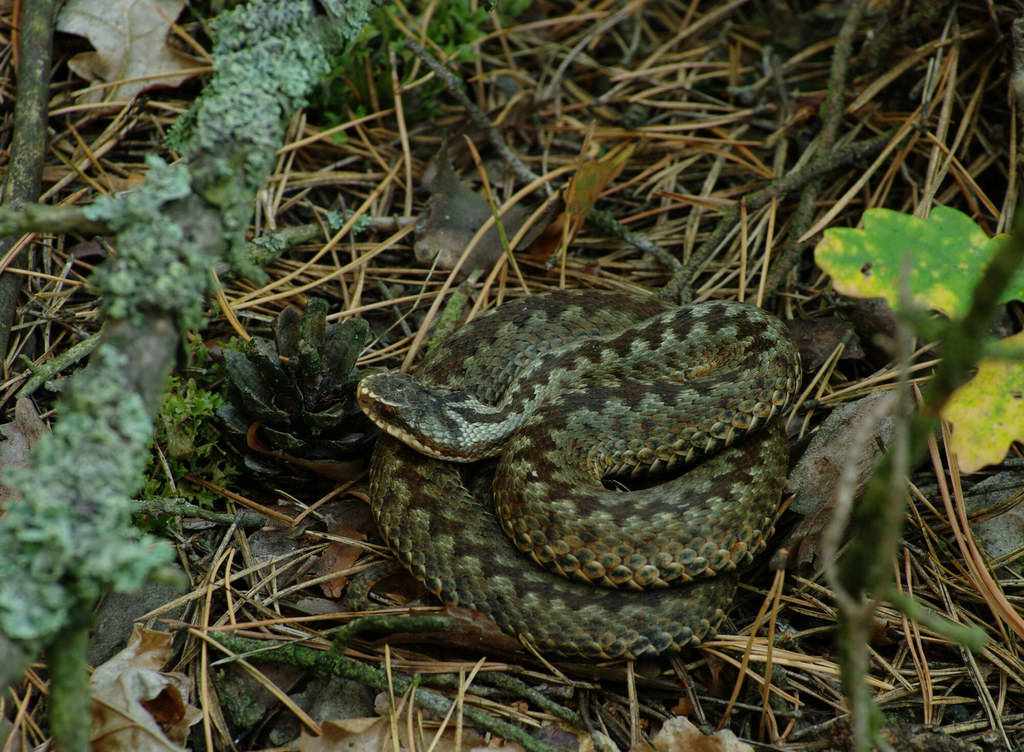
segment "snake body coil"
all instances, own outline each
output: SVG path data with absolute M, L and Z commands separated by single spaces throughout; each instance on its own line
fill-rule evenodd
M 400 374 L 369 377 L 359 385 L 359 399 L 364 411 L 392 436 L 382 436 L 372 459 L 370 478 L 373 511 L 386 542 L 402 564 L 445 602 L 482 612 L 508 632 L 546 653 L 595 658 L 632 658 L 679 650 L 700 641 L 719 624 L 736 585 L 732 571 L 761 551 L 772 529 L 787 467 L 787 444 L 778 417 L 799 385 L 799 358 L 780 321 L 753 307 L 718 301 L 669 309 L 653 300 L 590 290 L 540 295 L 507 304 L 463 327 L 424 360 L 415 382 Z M 625 492 L 605 488 L 603 481 L 640 479 L 645 487 Z

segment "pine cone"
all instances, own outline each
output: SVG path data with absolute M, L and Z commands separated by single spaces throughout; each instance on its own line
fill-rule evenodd
M 381 369 L 358 370 L 353 366 L 366 341 L 370 330 L 365 319 L 350 318 L 326 327 L 327 301 L 311 296 L 302 315 L 293 307 L 285 308 L 278 317 L 275 342 L 254 336 L 246 345 L 245 352 L 224 350 L 224 363 L 227 377 L 226 396 L 229 403 L 217 410 L 230 431 L 245 442 L 245 464 L 260 474 L 277 474 L 260 454 L 280 457 L 330 476 L 337 470 L 349 476 L 349 468 L 340 466 L 367 455 L 379 431 L 362 413 L 353 394 L 358 380 Z

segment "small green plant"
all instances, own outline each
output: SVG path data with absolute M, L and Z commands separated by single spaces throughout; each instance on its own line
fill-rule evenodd
M 219 369 L 209 368 L 200 377 L 176 375 L 172 377 L 160 411 L 156 419 L 156 428 L 152 442 L 152 451 L 142 498 L 176 497 L 209 507 L 213 505 L 218 496 L 212 491 L 188 482 L 185 477 L 191 474 L 219 485 L 227 485 L 238 473 L 237 464 L 219 447 L 222 437 L 217 427 L 216 412 L 224 403 L 223 396 L 206 388 L 219 374 Z M 209 356 L 204 345 L 200 343 L 193 348 L 193 363 L 209 364 Z
M 347 122 L 351 115 L 362 116 L 371 111 L 374 105 L 384 108 L 392 106 L 394 100 L 391 79 L 390 49 L 395 50 L 399 79 L 403 78 L 404 72 L 413 70 L 416 57 L 405 49 L 404 36 L 399 26 L 400 20 L 392 6 L 385 6 L 374 12 L 372 23 L 366 25 L 359 37 L 347 51 L 334 59 L 331 75 L 324 81 L 319 99 L 310 108 L 325 125 L 332 126 Z M 472 0 L 446 0 L 432 5 L 426 32 L 427 38 L 443 52 L 445 57 L 460 63 L 473 62 L 477 57 L 473 44 L 487 33 L 488 11 Z M 416 88 L 415 99 L 406 102 L 406 117 L 411 120 L 432 119 L 439 109 L 438 98 L 444 87 L 441 81 L 435 78 Z M 510 0 L 499 4 L 497 10 L 503 24 L 524 12 L 533 0 Z
M 871 658 L 867 646 L 875 622 L 873 616 L 878 601 L 884 597 L 894 601 L 909 617 L 920 619 L 926 612 L 912 597 L 896 588 L 892 581 L 908 495 L 904 479 L 924 457 L 940 423 L 939 417 L 985 370 L 984 356 L 993 348 L 986 333 L 993 318 L 1005 301 L 1024 299 L 1024 281 L 1019 274 L 1024 251 L 1019 220 L 1010 236 L 990 239 L 969 217 L 951 209 L 936 207 L 926 220 L 882 209 L 867 210 L 863 218 L 863 229 L 839 228 L 829 229 L 815 251 L 815 261 L 831 275 L 834 288 L 846 294 L 865 297 L 885 297 L 916 332 L 935 342 L 944 359 L 934 369 L 915 410 L 907 383 L 903 383 L 897 393 L 906 417 L 897 420 L 896 436 L 875 468 L 858 502 L 837 519 L 846 530 L 845 554 L 837 558 L 839 535 L 834 526 L 828 534 L 831 550 L 822 557 L 837 564 L 826 572 L 838 606 L 838 637 L 842 678 L 850 705 L 854 748 L 866 750 L 881 745 L 881 714 L 864 679 Z M 965 419 L 954 425 L 953 453 L 960 457 L 957 434 L 981 443 L 985 432 L 1002 435 L 984 451 L 970 460 L 978 466 L 1001 461 L 1015 432 L 993 431 L 992 404 L 1017 402 L 1019 406 L 996 414 L 995 421 L 1020 427 L 1020 368 L 995 371 L 963 403 Z M 961 632 L 958 625 L 935 619 L 929 628 L 973 650 L 983 650 L 985 634 Z M 1012 604 L 986 597 L 996 621 L 993 632 L 1003 639 L 1010 629 L 1021 633 Z M 985 567 L 975 568 L 978 577 L 996 589 Z M 932 319 L 925 311 L 944 311 L 949 319 Z M 964 554 L 973 559 L 966 542 L 961 543 Z M 912 344 L 904 342 L 901 350 L 909 352 Z
M 921 311 L 938 311 L 951 318 L 962 318 L 970 308 L 975 289 L 998 248 L 1008 240 L 1005 234 L 991 238 L 970 217 L 952 208 L 936 207 L 926 219 L 884 209 L 869 209 L 863 216 L 863 229 L 829 228 L 816 250 L 816 261 L 832 278 L 835 289 L 852 297 L 884 297 L 892 307 L 912 318 L 921 334 L 930 338 L 939 330 Z M 973 378 L 954 394 L 942 413 L 954 425 L 953 444 L 962 472 L 974 472 L 987 465 L 1000 464 L 1012 442 L 1024 440 L 1024 399 L 1020 388 L 1024 380 L 1024 333 L 1017 333 L 998 344 L 991 342 Z M 1012 300 L 1024 300 L 1024 268 L 1019 268 L 995 302 L 1003 304 Z

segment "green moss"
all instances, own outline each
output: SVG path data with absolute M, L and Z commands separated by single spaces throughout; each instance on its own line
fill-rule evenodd
M 392 19 L 393 8 L 387 3 L 369 3 L 365 6 L 382 5 L 368 18 L 373 22 L 367 23 L 359 16 L 361 27 L 351 25 L 351 13 L 346 17 L 339 14 L 337 22 L 352 40 L 347 49 L 334 56 L 332 75 L 326 80 L 312 109 L 314 117 L 330 125 L 338 125 L 348 120 L 352 113 L 365 116 L 371 101 L 378 100 L 384 108 L 393 105 L 391 52 L 397 54 L 399 70 L 412 71 L 417 57 L 405 48 L 404 34 Z M 461 64 L 475 61 L 477 57 L 474 43 L 486 35 L 489 28 L 489 9 L 472 0 L 448 0 L 433 5 L 425 35 L 446 57 Z M 406 116 L 410 121 L 433 120 L 440 111 L 440 101 L 444 91 L 444 83 L 436 78 L 418 85 L 413 93 L 405 98 Z M 528 8 L 533 0 L 506 0 L 497 7 L 503 28 Z M 330 11 L 332 3 L 350 5 L 342 0 L 332 0 L 326 5 Z
M 216 427 L 215 413 L 225 403 L 221 395 L 206 388 L 214 373 L 220 374 L 219 368 L 204 379 L 172 377 L 156 421 L 156 431 L 152 441 L 161 448 L 172 477 L 168 477 L 163 463 L 157 461 L 155 453 L 150 454 L 146 482 L 142 495 L 142 499 L 159 498 L 179 498 L 209 508 L 220 498 L 215 492 L 184 480 L 187 476 L 192 475 L 222 486 L 227 485 L 238 475 L 237 464 L 220 449 L 221 436 Z
M 152 425 L 144 405 L 127 376 L 126 356 L 106 344 L 97 350 L 89 367 L 76 375 L 60 404 L 54 433 L 40 441 L 32 452 L 30 468 L 8 471 L 4 480 L 22 494 L 10 502 L 0 532 L 0 623 L 6 635 L 23 640 L 43 639 L 62 627 L 82 601 L 93 601 L 106 589 L 125 592 L 139 588 L 153 569 L 173 559 L 173 548 L 153 538 L 142 536 L 131 526 L 132 497 L 139 486 L 147 457 L 145 447 Z M 83 449 L 88 452 L 89 463 L 81 462 Z

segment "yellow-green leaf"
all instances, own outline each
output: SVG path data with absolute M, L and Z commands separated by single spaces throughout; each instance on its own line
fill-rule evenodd
M 972 380 L 954 393 L 944 412 L 946 418 L 954 424 L 953 445 L 961 470 L 968 474 L 985 466 L 1002 462 L 1012 441 L 1024 441 L 1024 360 L 1007 358 L 993 358 L 980 360 L 978 371 Z M 1024 349 L 1024 331 L 1003 340 L 1005 346 Z
M 814 251 L 817 264 L 832 277 L 834 287 L 844 294 L 856 297 L 884 297 L 895 309 L 900 307 L 901 288 L 905 287 L 915 305 L 954 317 L 964 314 L 969 306 L 973 290 L 997 247 L 1006 236 L 989 237 L 966 214 L 950 208 L 936 207 L 926 219 L 884 209 L 869 209 L 863 215 L 863 229 L 829 228 Z M 1024 270 L 1019 270 L 1001 298 L 1000 302 L 1024 298 Z

